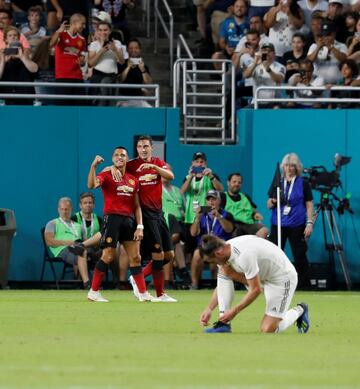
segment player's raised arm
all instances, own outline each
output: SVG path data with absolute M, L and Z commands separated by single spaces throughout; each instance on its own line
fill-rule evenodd
M 100 186 L 100 182 L 99 181 L 96 177 L 96 167 L 104 161 L 104 160 L 101 156 L 97 155 L 91 165 L 88 176 L 88 188 L 93 189 L 93 188 L 97 188 Z

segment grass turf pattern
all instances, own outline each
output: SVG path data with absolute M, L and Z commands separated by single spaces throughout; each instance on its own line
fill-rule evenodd
M 169 292 L 179 303 L 138 303 L 131 292 L 117 291 L 104 291 L 103 296 L 110 299 L 110 303 L 93 303 L 86 301 L 86 291 L 20 291 L 0 291 L 0 388 L 243 388 L 360 388 L 359 364 L 360 360 L 359 324 L 360 308 L 360 294 L 343 292 L 296 293 L 293 304 L 304 300 L 308 303 L 311 326 L 309 334 L 298 334 L 295 326 L 280 334 L 261 334 L 258 329 L 264 308 L 264 300 L 262 295 L 249 307 L 237 316 L 232 324 L 233 334 L 204 334 L 198 320 L 210 297 L 212 290 Z M 244 292 L 236 292 L 236 300 L 240 299 Z M 212 322 L 218 318 L 214 311 Z

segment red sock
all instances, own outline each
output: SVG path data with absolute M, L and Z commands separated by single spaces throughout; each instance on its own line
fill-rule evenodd
M 152 266 L 153 262 L 151 259 L 147 264 L 142 270 L 142 271 L 144 278 L 145 278 L 150 275 L 152 274 Z
M 143 273 L 139 273 L 141 274 L 133 275 L 133 277 L 134 279 L 138 288 L 139 292 L 142 293 L 146 292 L 146 285 Z
M 160 270 L 153 270 L 152 273 L 154 285 L 156 291 L 157 297 L 159 297 L 163 294 L 165 293 L 164 290 L 164 270 L 162 269 Z
M 95 268 L 92 281 L 91 288 L 93 291 L 97 291 L 99 290 L 103 279 L 105 275 L 105 272 L 100 271 L 99 269 Z

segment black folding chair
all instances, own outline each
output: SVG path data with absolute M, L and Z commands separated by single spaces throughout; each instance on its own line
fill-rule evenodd
M 65 262 L 62 258 L 58 257 L 52 257 L 49 251 L 49 249 L 46 243 L 45 238 L 44 232 L 46 231 L 44 226 L 41 230 L 41 234 L 43 245 L 44 250 L 42 267 L 40 281 L 42 287 L 43 285 L 43 281 L 45 270 L 47 262 L 50 266 L 53 277 L 56 284 L 56 287 L 59 291 L 61 281 L 65 280 L 66 273 L 73 272 L 73 266 Z M 62 263 L 63 267 L 60 279 L 57 277 L 57 273 L 55 267 L 55 263 Z

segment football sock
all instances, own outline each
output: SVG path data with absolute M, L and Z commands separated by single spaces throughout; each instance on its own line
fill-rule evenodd
M 152 269 L 152 273 L 154 285 L 156 291 L 157 297 L 159 297 L 163 294 L 165 293 L 164 290 L 164 278 L 163 261 L 161 260 L 154 260 L 153 263 Z
M 147 264 L 142 270 L 144 278 L 145 278 L 150 275 L 152 274 L 152 266 L 153 262 L 151 259 Z
M 278 327 L 276 332 L 280 332 L 279 333 L 284 331 L 289 327 L 294 324 L 297 319 L 302 315 L 304 311 L 302 307 L 300 306 L 296 306 L 286 312 Z
M 224 275 L 220 273 L 218 273 L 217 280 L 217 292 L 218 302 L 219 314 L 220 316 L 227 310 L 231 308 L 231 305 L 234 298 L 234 284 L 232 280 Z
M 146 290 L 146 285 L 144 277 L 141 266 L 133 266 L 135 267 L 130 267 L 130 272 L 134 279 L 139 291 L 139 293 L 144 293 Z
M 101 260 L 99 260 L 96 264 L 94 271 L 91 287 L 91 288 L 93 291 L 97 291 L 99 290 L 103 279 L 107 270 L 108 266 L 106 263 Z

